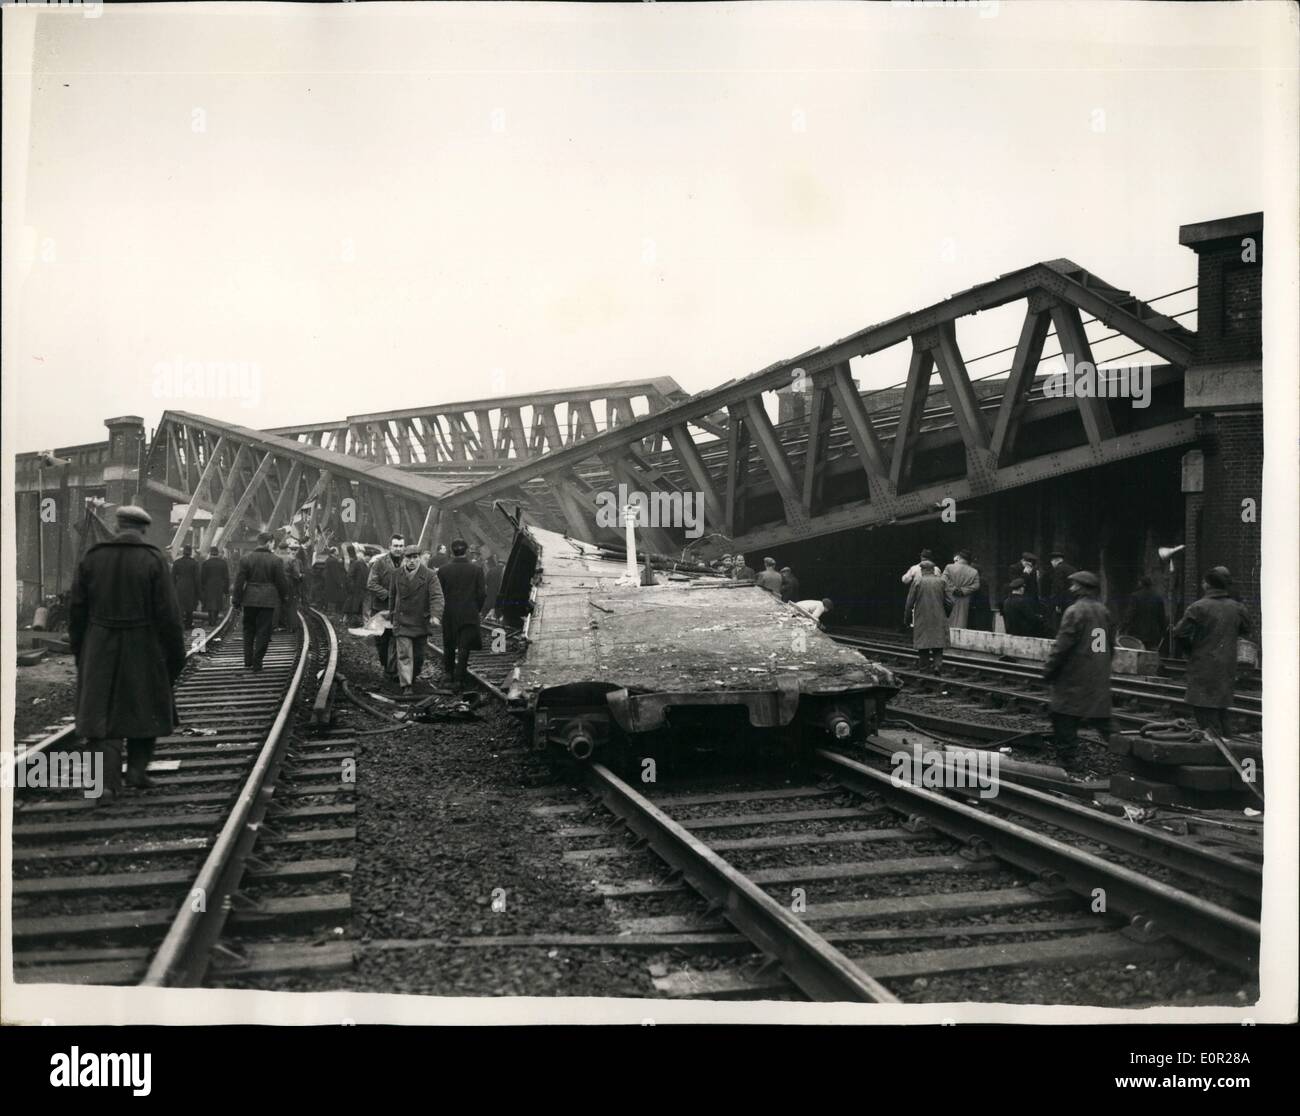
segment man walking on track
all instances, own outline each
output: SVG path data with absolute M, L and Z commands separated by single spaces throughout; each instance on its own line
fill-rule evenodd
M 76 729 L 105 759 L 105 786 L 99 802 L 112 801 L 122 789 L 121 740 L 127 739 L 128 765 L 127 784 L 140 789 L 153 785 L 146 771 L 158 736 L 169 734 L 174 726 L 173 686 L 185 664 L 185 650 L 176 591 L 160 551 L 143 538 L 143 530 L 152 520 L 142 508 L 130 505 L 117 509 L 118 535 L 89 549 L 79 564 L 71 593 L 69 619 L 69 643 L 77 665 Z
M 419 552 L 412 549 L 405 552 L 401 568 L 391 573 L 389 583 L 390 615 L 394 664 L 403 695 L 409 694 L 423 667 L 425 648 L 433 625 L 440 622 L 445 606 L 440 582 L 435 573 L 421 562 Z
M 172 576 L 185 631 L 193 628 L 193 615 L 200 598 L 200 571 L 198 563 L 192 556 L 192 547 L 187 544 L 182 547 L 182 556 L 174 561 L 172 568 Z
M 389 550 L 373 559 L 370 566 L 367 587 L 371 600 L 371 613 L 391 611 L 391 582 L 394 575 L 402 567 L 405 548 L 404 536 L 395 533 L 391 538 Z M 390 680 L 396 677 L 396 665 L 391 652 L 392 630 L 390 626 L 384 629 L 377 638 L 376 647 L 381 666 L 386 676 Z
M 201 584 L 203 605 L 209 627 L 215 624 L 224 610 L 230 587 L 230 572 L 226 559 L 220 556 L 219 548 L 213 545 L 210 549 L 210 554 L 201 567 Z
M 243 635 L 244 667 L 260 672 L 272 634 L 277 607 L 288 616 L 290 589 L 284 562 L 269 550 L 274 536 L 264 532 L 259 535 L 258 546 L 241 560 L 233 596 L 234 607 L 243 609 Z
M 444 648 L 447 675 L 458 689 L 463 689 L 470 651 L 481 650 L 480 618 L 487 596 L 483 567 L 467 559 L 468 546 L 462 538 L 452 542 L 452 560 L 437 570 L 445 601 L 442 623 Z
M 1042 676 L 1050 685 L 1050 712 L 1058 758 L 1065 767 L 1075 766 L 1078 752 L 1077 730 L 1082 722 L 1094 723 L 1107 734 L 1111 715 L 1111 667 L 1114 639 L 1114 625 L 1106 606 L 1098 599 L 1099 579 L 1089 571 L 1078 571 L 1070 576 L 1067 586 L 1076 599 L 1065 611 Z

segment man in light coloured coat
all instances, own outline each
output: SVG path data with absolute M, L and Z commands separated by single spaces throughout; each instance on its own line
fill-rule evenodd
M 948 644 L 947 614 L 954 602 L 947 582 L 939 573 L 932 560 L 921 559 L 919 576 L 912 581 L 905 606 L 904 624 L 911 627 L 914 647 L 917 651 L 921 668 L 937 674 L 941 668 L 943 650 Z
M 980 586 L 979 572 L 970 564 L 971 552 L 964 549 L 958 551 L 949 565 L 943 570 L 943 577 L 948 582 L 953 600 L 952 611 L 949 618 L 949 628 L 965 628 L 969 626 L 969 616 L 972 597 Z

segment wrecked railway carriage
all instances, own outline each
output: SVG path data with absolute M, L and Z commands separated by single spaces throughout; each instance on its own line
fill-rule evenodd
M 506 687 L 509 708 L 532 719 L 536 746 L 557 745 L 579 760 L 632 741 L 644 745 L 658 739 L 704 749 L 776 739 L 810 744 L 863 737 L 899 686 L 889 670 L 830 640 L 806 614 L 753 585 L 739 585 L 711 573 L 673 568 L 655 570 L 655 585 L 641 585 L 627 575 L 626 555 L 532 526 L 518 531 L 504 572 L 499 607 L 508 626 L 522 629 L 527 646 Z

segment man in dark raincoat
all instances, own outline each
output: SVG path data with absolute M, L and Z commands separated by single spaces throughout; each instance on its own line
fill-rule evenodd
M 1141 641 L 1147 650 L 1157 649 L 1168 632 L 1168 617 L 1163 597 L 1154 589 L 1151 577 L 1144 576 L 1139 579 L 1137 588 L 1130 598 L 1123 626 L 1124 633 Z
M 215 624 L 225 609 L 230 586 L 230 573 L 229 566 L 225 558 L 221 557 L 218 547 L 212 546 L 201 568 L 201 586 L 203 605 L 209 626 Z
M 1238 639 L 1250 633 L 1250 622 L 1244 606 L 1231 596 L 1231 577 L 1225 567 L 1216 567 L 1206 573 L 1202 583 L 1204 596 L 1189 607 L 1174 630 L 1174 636 L 1189 646 L 1185 700 L 1192 709 L 1199 726 L 1212 729 L 1223 736 L 1229 735 L 1228 710 L 1232 703 L 1237 665 Z
M 170 733 L 174 726 L 173 685 L 184 667 L 186 656 L 176 591 L 160 551 L 143 538 L 143 530 L 152 521 L 144 509 L 129 505 L 117 509 L 118 535 L 89 549 L 79 563 L 71 594 L 69 614 L 69 645 L 77 663 L 76 731 L 105 756 L 105 789 L 100 801 L 110 801 L 122 790 L 121 739 L 127 740 L 129 786 L 142 788 L 153 785 L 146 772 L 157 737 Z
M 1063 550 L 1053 550 L 1049 555 L 1050 569 L 1045 572 L 1049 598 L 1044 607 L 1044 618 L 1053 634 L 1058 627 L 1065 612 L 1072 602 L 1068 579 L 1078 570 L 1067 559 Z
M 284 561 L 269 550 L 274 537 L 268 532 L 259 534 L 259 545 L 241 560 L 233 595 L 233 605 L 242 610 L 244 667 L 260 672 L 277 616 L 287 614 L 290 595 L 290 584 Z
M 421 563 L 418 551 L 411 549 L 404 551 L 401 566 L 386 574 L 392 629 L 391 652 L 394 669 L 403 694 L 410 694 L 422 670 L 428 638 L 434 625 L 439 622 L 444 610 L 444 602 L 440 582 L 434 570 Z
M 1078 571 L 1069 577 L 1068 586 L 1075 599 L 1065 611 L 1042 676 L 1050 684 L 1050 712 L 1058 758 L 1068 768 L 1078 761 L 1078 728 L 1085 722 L 1095 725 L 1108 734 L 1111 711 L 1110 675 L 1114 640 L 1114 624 L 1107 607 L 1098 599 L 1099 579 L 1089 571 Z
M 192 556 L 192 547 L 187 544 L 182 547 L 182 556 L 172 564 L 172 577 L 185 630 L 193 629 L 193 615 L 199 601 L 201 589 L 199 564 Z
M 348 627 L 353 628 L 361 626 L 365 609 L 366 591 L 369 575 L 369 566 L 363 558 L 358 556 L 356 548 L 349 543 L 345 549 L 347 557 L 347 588 L 344 609 Z
M 327 553 L 324 565 L 324 605 L 331 610 L 341 609 L 347 594 L 347 574 L 345 566 L 339 557 L 337 547 L 330 547 Z
M 1047 633 L 1043 625 L 1040 612 L 1025 595 L 1025 584 L 1022 578 L 1017 577 L 1010 582 L 1010 592 L 1003 602 L 1002 609 L 1005 630 L 1008 635 L 1045 638 Z
M 470 653 L 482 648 L 480 619 L 487 595 L 484 570 L 480 564 L 470 562 L 467 556 L 468 546 L 462 538 L 452 542 L 452 560 L 437 570 L 445 602 L 442 620 L 442 626 L 446 672 L 457 688 L 463 687 Z
M 914 647 L 917 651 L 921 668 L 937 674 L 941 668 L 943 650 L 948 644 L 948 614 L 953 606 L 953 598 L 949 584 L 938 572 L 933 562 L 929 558 L 921 560 L 919 575 L 911 581 L 905 607 L 904 624 L 911 627 Z

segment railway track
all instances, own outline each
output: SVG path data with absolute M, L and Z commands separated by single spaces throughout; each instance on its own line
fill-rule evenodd
M 618 941 L 656 956 L 651 971 L 658 994 L 672 998 L 774 998 L 877 1002 L 903 1002 L 937 981 L 997 981 L 1000 974 L 1034 969 L 1160 967 L 1196 955 L 1230 967 L 1249 985 L 1258 957 L 1260 864 L 1242 851 L 1148 830 L 1003 779 L 992 798 L 934 791 L 892 779 L 885 758 L 903 739 L 884 735 L 860 758 L 820 750 L 810 782 L 760 790 L 707 789 L 643 793 L 597 763 L 585 769 L 586 786 L 597 803 L 537 807 L 560 820 L 566 857 L 591 874 L 620 926 Z
M 13 831 L 15 979 L 24 982 L 191 986 L 312 969 L 351 967 L 351 948 L 345 937 L 350 916 L 352 752 L 344 729 L 329 729 L 338 647 L 328 618 L 310 608 L 298 613 L 294 631 L 275 632 L 260 675 L 243 668 L 242 630 L 227 616 L 192 652 L 174 691 L 179 723 L 173 735 L 159 739 L 150 771 L 154 787 L 130 791 L 102 807 L 69 786 L 22 790 L 16 795 Z M 77 741 L 70 725 L 29 746 L 26 754 L 73 753 Z
M 1000 708 L 1011 712 L 1044 710 L 1049 703 L 1048 685 L 1041 680 L 1041 667 L 1036 664 L 1014 663 L 945 651 L 941 676 L 895 664 L 915 661 L 915 651 L 901 642 L 831 632 L 836 641 L 860 650 L 864 655 L 886 661 L 892 671 L 908 680 L 914 691 L 936 690 L 960 691 L 985 708 Z M 1127 728 L 1139 728 L 1170 717 L 1190 717 L 1190 710 L 1182 703 L 1183 686 L 1153 678 L 1114 676 L 1112 680 L 1113 719 Z M 1229 713 L 1238 735 L 1258 734 L 1262 728 L 1262 695 L 1238 692 Z
M 896 630 L 882 627 L 850 626 L 830 629 L 828 633 L 837 638 L 858 639 L 907 649 L 911 648 L 910 637 Z M 1174 694 L 1183 687 L 1187 666 L 1187 659 L 1161 655 L 1159 661 L 1159 676 L 1145 679 L 1153 683 L 1164 679 Z M 1262 674 L 1258 667 L 1243 664 L 1239 666 L 1236 684 L 1238 697 L 1257 697 L 1262 687 Z M 945 652 L 945 663 L 951 652 Z
M 893 750 L 918 734 L 884 729 L 857 758 L 819 751 L 810 783 L 758 790 L 637 788 L 596 762 L 580 769 L 591 800 L 536 807 L 534 812 L 554 817 L 565 857 L 591 876 L 620 930 L 614 937 L 555 937 L 552 945 L 628 948 L 648 954 L 655 988 L 662 997 L 811 999 L 892 1002 L 909 999 L 915 985 L 999 979 L 999 974 L 1078 967 L 1166 967 L 1186 957 L 1232 971 L 1249 985 L 1257 965 L 1262 852 L 1251 838 L 1215 830 L 1171 832 L 1130 822 L 1010 777 L 996 780 L 997 793 L 986 799 L 892 783 L 887 761 Z M 484 655 L 472 668 L 500 696 L 514 665 L 515 654 Z M 1007 674 L 1023 686 L 1024 671 Z

